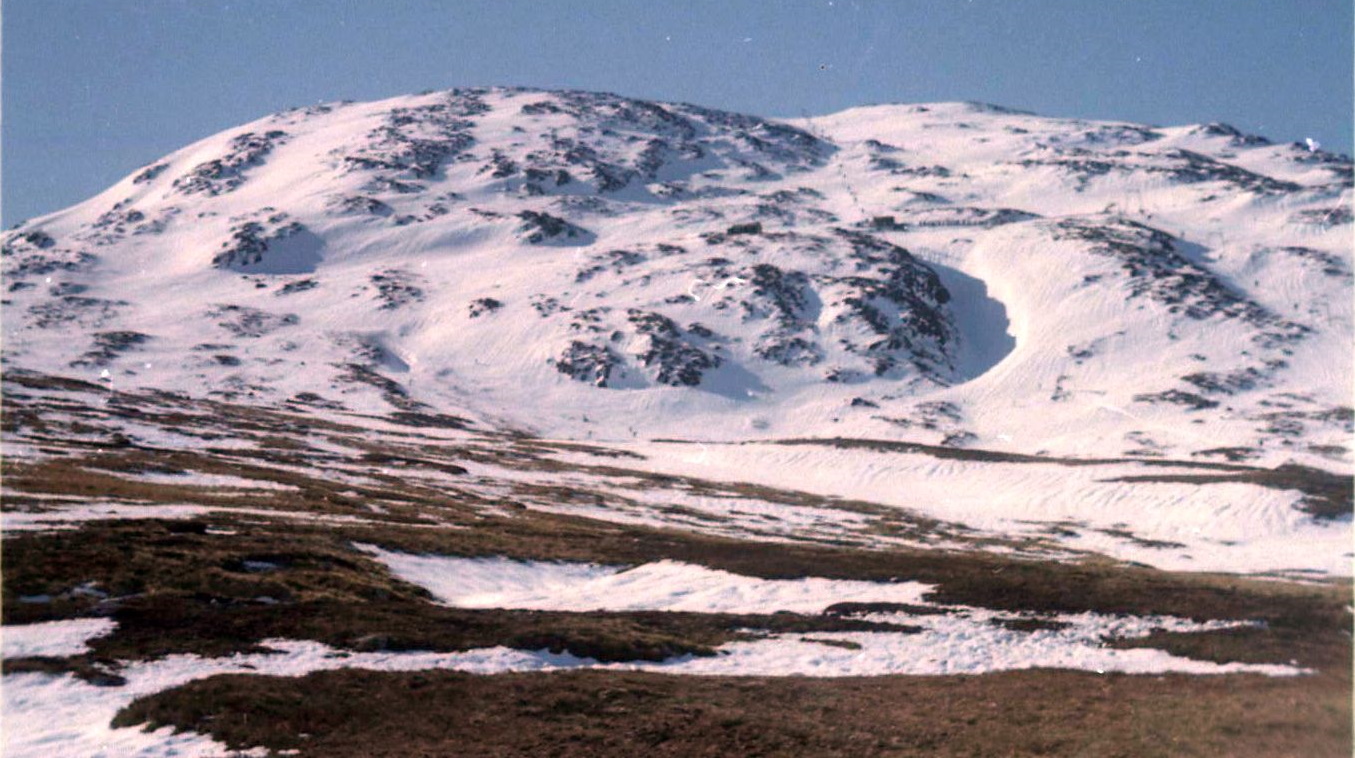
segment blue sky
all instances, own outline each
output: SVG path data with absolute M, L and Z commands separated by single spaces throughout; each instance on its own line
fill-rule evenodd
M 511 0 L 3 0 L 2 81 L 3 225 L 77 203 L 152 160 L 193 140 L 288 107 L 327 100 L 374 99 L 422 90 L 488 84 L 582 88 L 786 117 L 825 113 L 866 103 L 981 100 L 1053 115 L 1173 124 L 1219 120 L 1283 141 L 1314 138 L 1338 152 L 1352 152 L 1352 1 L 1342 0 L 816 0 L 773 2 L 731 0 L 530 2 Z

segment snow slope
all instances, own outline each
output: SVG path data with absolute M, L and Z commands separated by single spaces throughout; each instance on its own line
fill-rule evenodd
M 115 386 L 150 386 L 277 402 L 337 402 L 358 410 L 429 406 L 474 414 L 483 422 L 571 438 L 861 436 L 1010 450 L 1305 463 L 1349 470 L 1351 327 L 1351 162 L 1343 157 L 1241 134 L 1222 124 L 1168 128 L 1044 118 L 976 104 L 873 106 L 791 123 L 602 94 L 494 88 L 431 93 L 371 103 L 335 103 L 276 114 L 184 147 L 78 206 L 23 224 L 4 235 L 5 358 L 8 365 L 99 378 Z
M 709 446 L 705 456 L 693 456 L 689 445 L 651 443 L 629 446 L 646 455 L 645 468 L 656 472 L 783 487 L 791 471 L 795 489 L 820 495 L 882 504 L 974 529 L 987 535 L 1045 537 L 1073 550 L 1088 551 L 1169 570 L 1350 575 L 1353 557 L 1350 519 L 1316 519 L 1304 512 L 1302 492 L 1236 481 L 1191 482 L 1203 472 L 1188 467 L 1130 462 L 1072 466 L 1056 461 L 1012 462 L 939 459 L 932 454 L 837 448 L 827 445 L 750 444 Z

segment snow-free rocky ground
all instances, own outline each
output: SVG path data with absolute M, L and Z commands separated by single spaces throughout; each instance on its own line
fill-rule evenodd
M 1054 753 L 1341 754 L 1350 748 L 1352 165 L 1347 157 L 1268 141 L 1221 124 L 1167 128 L 1047 118 L 979 104 L 888 105 L 789 122 L 594 93 L 479 88 L 286 111 L 185 147 L 74 207 L 3 233 L 4 755 L 217 755 L 229 749 L 316 754 L 933 754 Z M 850 723 L 808 704 L 831 702 L 865 716 Z

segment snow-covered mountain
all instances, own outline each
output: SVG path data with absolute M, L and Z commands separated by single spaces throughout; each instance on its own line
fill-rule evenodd
M 973 103 L 871 106 L 813 119 L 782 121 L 604 94 L 492 88 L 430 93 L 371 103 L 336 103 L 283 112 L 200 141 L 149 165 L 82 204 L 20 225 L 3 236 L 5 366 L 267 404 L 454 413 L 486 425 L 578 439 L 868 437 L 1016 452 L 1308 464 L 1348 470 L 1351 427 L 1352 165 L 1347 157 L 1243 134 L 1223 124 L 1166 128 L 1049 118 Z
M 1169 742 L 1188 753 L 1337 753 L 1349 740 L 1352 531 L 1352 165 L 1350 159 L 1208 125 L 1170 128 L 1052 119 L 977 104 L 893 105 L 789 122 L 593 93 L 478 88 L 292 110 L 208 138 L 142 168 L 90 201 L 3 232 L 3 383 L 2 447 L 4 755 L 430 754 L 709 754 L 1153 753 Z

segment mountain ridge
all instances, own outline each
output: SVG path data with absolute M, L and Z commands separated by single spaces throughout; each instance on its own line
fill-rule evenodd
M 607 94 L 476 87 L 365 103 L 324 104 L 274 114 L 186 146 L 83 203 L 5 233 L 6 365 L 98 377 L 107 384 L 202 389 L 223 397 L 286 404 L 305 394 L 360 410 L 425 407 L 576 439 L 698 435 L 723 440 L 781 436 L 860 436 L 1030 452 L 1159 456 L 1349 467 L 1350 164 L 1345 157 L 1248 136 L 1224 125 L 1165 127 L 1040 117 L 1000 107 L 960 103 L 868 106 L 818 118 L 778 120 Z

